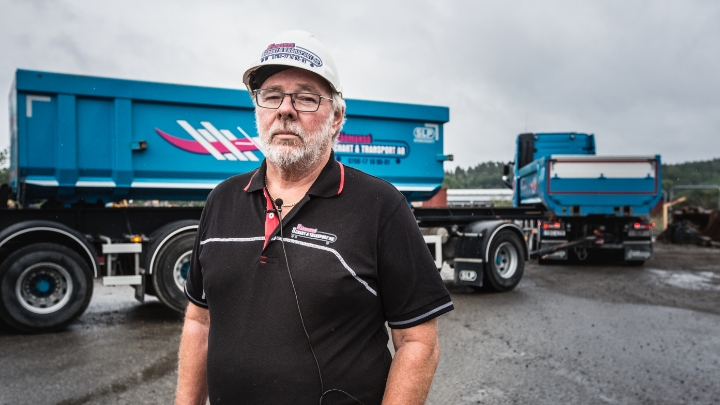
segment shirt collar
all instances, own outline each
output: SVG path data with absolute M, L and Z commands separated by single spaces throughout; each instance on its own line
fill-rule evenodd
M 334 151 L 331 151 L 330 157 L 327 163 L 307 193 L 310 195 L 322 197 L 331 197 L 340 194 L 344 188 L 345 176 L 344 166 L 335 160 L 334 155 Z M 255 171 L 245 189 L 246 192 L 254 192 L 265 188 L 265 179 L 267 167 L 266 159 L 264 159 L 259 168 Z

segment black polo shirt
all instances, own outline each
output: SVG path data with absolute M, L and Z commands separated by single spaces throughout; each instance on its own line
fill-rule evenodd
M 265 211 L 272 207 L 265 187 L 265 161 L 256 171 L 232 177 L 217 186 L 209 196 L 202 215 L 186 285 L 186 294 L 191 302 L 210 311 L 207 377 L 211 403 L 285 404 L 317 404 L 321 391 L 317 368 L 302 326 L 282 247 L 283 240 L 303 319 L 322 372 L 324 389 L 341 389 L 368 405 L 381 403 L 391 362 L 385 321 L 393 328 L 406 328 L 418 325 L 453 309 L 453 305 L 411 211 L 403 195 L 389 183 L 339 163 L 332 156 L 305 197 L 283 218 L 282 237 L 276 213 Z M 324 404 L 357 404 L 344 395 L 332 393 L 325 395 Z

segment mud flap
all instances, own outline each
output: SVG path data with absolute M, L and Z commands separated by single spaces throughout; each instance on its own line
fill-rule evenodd
M 144 303 L 144 299 L 146 290 L 146 277 L 142 276 L 144 277 L 141 277 L 141 284 L 137 285 L 134 286 L 135 292 L 135 299 L 141 303 Z
M 455 280 L 457 285 L 464 285 L 480 287 L 483 286 L 483 264 L 481 259 L 471 259 L 455 258 Z

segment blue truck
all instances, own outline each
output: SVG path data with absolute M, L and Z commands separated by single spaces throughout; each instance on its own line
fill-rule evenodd
M 494 237 L 494 232 L 503 227 L 519 226 L 523 232 L 527 257 L 537 258 L 540 264 L 565 261 L 586 262 L 600 257 L 631 265 L 641 265 L 652 256 L 652 233 L 649 213 L 662 197 L 661 156 L 597 156 L 594 135 L 570 132 L 566 133 L 528 133 L 517 136 L 515 162 L 506 166 L 504 179 L 507 186 L 513 189 L 513 208 L 415 208 L 414 213 L 420 224 L 427 227 L 443 227 L 452 222 L 444 249 L 445 257 L 454 269 L 456 284 L 479 287 L 485 284 L 496 290 L 512 289 L 517 281 L 516 252 L 511 243 Z M 508 177 L 513 170 L 512 182 Z
M 542 263 L 549 260 L 573 260 L 584 261 L 594 257 L 613 255 L 630 264 L 641 265 L 652 256 L 652 224 L 647 220 L 650 212 L 662 197 L 661 159 L 659 155 L 651 156 L 597 156 L 594 135 L 578 133 L 540 133 L 536 134 L 521 134 L 517 139 L 517 152 L 514 167 L 514 205 L 518 207 L 540 204 L 553 215 L 549 219 L 541 223 L 537 233 L 537 255 Z

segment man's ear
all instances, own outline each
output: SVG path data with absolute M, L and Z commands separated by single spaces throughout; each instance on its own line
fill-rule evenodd
M 345 117 L 345 107 L 338 109 L 337 108 L 334 112 L 332 127 L 333 133 L 337 133 L 339 131 Z

